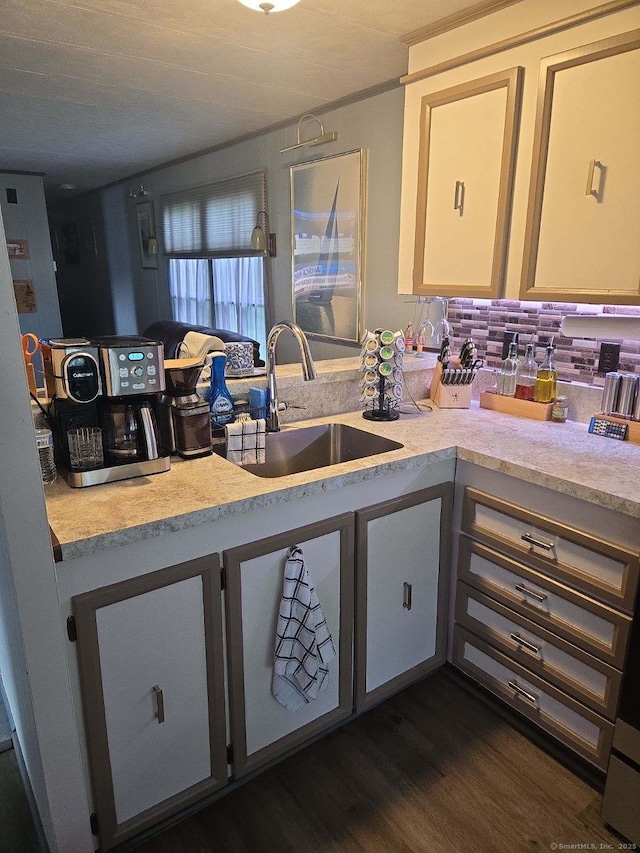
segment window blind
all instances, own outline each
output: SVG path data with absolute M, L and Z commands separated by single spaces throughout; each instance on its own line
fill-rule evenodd
M 174 258 L 197 257 L 225 257 L 251 253 L 251 236 L 258 212 L 265 209 L 265 172 L 258 171 L 211 184 L 192 188 L 165 195 L 161 199 L 164 254 Z

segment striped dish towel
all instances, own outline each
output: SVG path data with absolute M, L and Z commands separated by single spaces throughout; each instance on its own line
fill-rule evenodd
M 287 552 L 283 590 L 278 617 L 272 691 L 274 698 L 288 710 L 296 710 L 316 699 L 319 692 L 327 688 L 328 663 L 336 656 L 334 644 L 326 623 L 315 589 L 305 566 L 302 549 L 293 545 Z
M 265 463 L 266 423 L 264 419 L 251 420 L 248 415 L 243 414 L 233 423 L 225 425 L 227 455 L 226 458 L 238 465 Z

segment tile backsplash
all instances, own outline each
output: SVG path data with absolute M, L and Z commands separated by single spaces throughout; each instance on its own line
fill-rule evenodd
M 448 319 L 451 326 L 453 351 L 459 350 L 465 338 L 472 337 L 476 343 L 479 356 L 484 357 L 486 367 L 500 367 L 503 335 L 505 331 L 520 333 L 520 353 L 532 335 L 536 348 L 536 360 L 540 363 L 544 355 L 544 348 L 552 337 L 555 348 L 555 361 L 559 379 L 590 384 L 602 384 L 604 380 L 597 372 L 600 345 L 605 339 L 568 338 L 561 334 L 559 328 L 562 317 L 568 314 L 604 313 L 640 316 L 640 307 L 631 306 L 593 305 L 505 300 L 463 299 L 449 299 Z M 615 341 L 621 344 L 619 371 L 640 374 L 640 341 Z

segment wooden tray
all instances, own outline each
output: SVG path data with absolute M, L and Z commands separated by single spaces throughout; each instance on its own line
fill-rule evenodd
M 553 403 L 546 404 L 530 401 L 518 399 L 514 397 L 505 396 L 486 391 L 481 393 L 480 398 L 480 406 L 492 410 L 521 417 L 538 420 L 550 420 L 553 406 Z
M 628 427 L 627 436 L 627 440 L 633 443 L 640 444 L 640 422 L 624 418 L 620 418 L 607 414 L 600 413 L 595 415 L 595 417 L 603 419 L 613 423 L 617 423 L 626 424 Z

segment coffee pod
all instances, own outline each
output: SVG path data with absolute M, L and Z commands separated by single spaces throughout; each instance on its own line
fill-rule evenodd
M 392 365 L 389 362 L 385 361 L 378 364 L 378 372 L 383 376 L 388 376 L 392 373 L 393 369 Z
M 383 330 L 380 335 L 380 340 L 383 346 L 388 346 L 394 343 L 394 333 L 389 330 Z

